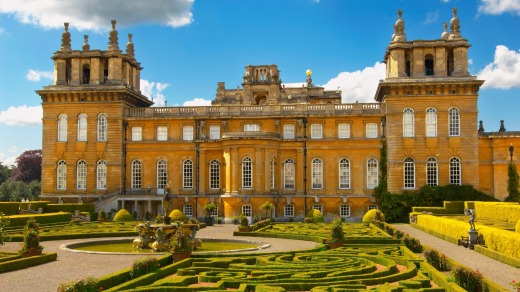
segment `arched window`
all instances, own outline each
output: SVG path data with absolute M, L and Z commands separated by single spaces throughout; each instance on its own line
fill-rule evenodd
M 449 136 L 460 136 L 460 113 L 458 108 L 450 108 L 449 113 Z
M 84 160 L 80 160 L 77 164 L 77 189 L 84 190 L 82 189 L 86 189 L 86 185 L 87 171 L 86 163 Z
M 284 163 L 284 188 L 287 189 L 294 189 L 295 187 L 295 164 L 293 160 L 291 159 L 286 159 Z
M 271 190 L 275 189 L 275 161 L 273 157 L 270 162 L 270 188 Z
M 340 207 L 339 214 L 341 218 L 347 218 L 351 216 L 350 213 L 351 215 L 350 209 L 350 205 L 345 204 L 341 204 Z
M 67 115 L 65 114 L 60 114 L 58 118 L 58 141 L 62 142 L 66 142 L 67 140 Z
M 139 189 L 141 188 L 142 176 L 142 165 L 141 161 L 137 160 L 133 160 L 131 164 L 131 174 L 132 172 L 131 181 L 131 188 L 135 189 Z
M 341 159 L 339 162 L 339 189 L 349 189 L 350 187 L 350 163 L 348 159 Z
M 407 157 L 404 161 L 404 188 L 407 189 L 411 189 L 415 188 L 415 163 L 413 158 Z
M 424 61 L 425 71 L 425 75 L 428 76 L 433 76 L 434 74 L 434 60 L 433 55 L 429 54 L 428 53 L 425 57 Z
M 253 176 L 252 161 L 250 157 L 244 157 L 242 161 L 242 188 L 245 189 L 252 189 L 253 184 L 252 180 Z
M 403 112 L 403 136 L 406 137 L 414 137 L 414 113 L 413 109 L 409 108 L 405 108 Z
M 185 160 L 183 163 L 183 188 L 188 189 L 192 189 L 193 187 L 193 162 L 190 160 Z
M 426 162 L 426 184 L 429 186 L 437 186 L 438 184 L 438 166 L 437 159 L 433 157 L 429 157 Z
M 456 157 L 454 157 L 450 159 L 449 168 L 450 185 L 461 185 L 461 168 L 460 159 Z
M 284 208 L 284 217 L 290 217 L 288 218 L 294 217 L 294 206 L 292 205 L 285 205 Z
M 97 164 L 96 175 L 97 179 L 96 182 L 97 180 L 96 186 L 97 184 L 97 189 L 106 189 L 107 183 L 107 166 L 106 161 L 102 160 L 99 160 Z
M 165 189 L 167 185 L 168 176 L 167 167 L 167 162 L 164 160 L 159 160 L 157 163 L 157 188 L 160 189 Z
M 220 165 L 218 160 L 211 160 L 210 163 L 210 167 L 209 171 L 210 175 L 210 189 L 219 189 L 220 187 Z
M 83 67 L 82 74 L 83 72 L 83 77 L 82 84 L 89 84 L 90 78 L 90 66 L 88 64 L 84 64 Z
M 426 137 L 436 137 L 437 135 L 437 112 L 435 108 L 428 108 L 426 111 L 425 123 L 426 125 Z
M 62 160 L 58 162 L 57 167 L 57 180 L 56 178 L 57 183 L 56 188 L 59 190 L 65 190 L 66 188 L 67 168 L 66 162 Z
M 98 115 L 97 126 L 97 141 L 107 141 L 107 118 L 106 114 L 103 113 Z
M 374 189 L 378 184 L 378 160 L 374 158 L 370 158 L 367 162 L 367 188 L 370 189 Z
M 87 141 L 87 115 L 84 113 L 83 113 L 78 116 L 78 120 L 77 139 L 79 141 Z
M 315 189 L 322 189 L 323 187 L 323 164 L 321 159 L 312 159 L 312 188 Z

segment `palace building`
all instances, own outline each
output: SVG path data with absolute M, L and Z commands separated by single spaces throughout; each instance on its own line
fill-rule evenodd
M 43 102 L 43 127 L 42 198 L 56 202 L 92 202 L 105 210 L 125 208 L 142 216 L 148 211 L 154 216 L 163 212 L 162 201 L 165 194 L 171 195 L 172 208 L 181 210 L 188 216 L 204 218 L 204 205 L 213 201 L 219 208 L 212 214 L 228 220 L 243 213 L 249 217 L 266 214 L 259 207 L 268 200 L 274 204 L 273 217 L 302 219 L 310 209 L 320 209 L 328 219 L 336 214 L 350 221 L 358 220 L 369 210 L 380 206 L 373 193 L 378 184 L 382 145 L 386 141 L 387 177 L 388 191 L 395 193 L 416 190 L 425 185 L 468 185 L 503 200 L 507 195 L 507 165 L 518 156 L 511 145 L 520 145 L 520 132 L 507 132 L 502 124 L 498 132 L 485 132 L 478 120 L 477 103 L 479 88 L 484 83 L 468 73 L 468 41 L 462 37 L 455 8 L 448 33 L 447 23 L 439 39 L 408 41 L 400 10 L 384 58 L 387 68 L 386 79 L 380 81 L 374 103 L 342 103 L 340 91 L 329 91 L 312 83 L 312 72 L 308 69 L 306 82 L 300 87 L 283 86 L 277 65 L 246 65 L 241 87 L 229 90 L 222 81 L 218 83 L 216 96 L 211 106 L 189 107 L 154 107 L 153 102 L 139 91 L 141 64 L 135 59 L 132 35 L 128 35 L 125 52 L 120 49 L 114 20 L 107 50 L 91 50 L 86 35 L 81 50 L 73 50 L 67 22 L 62 37 L 60 50 L 54 53 L 54 83 L 37 91 Z

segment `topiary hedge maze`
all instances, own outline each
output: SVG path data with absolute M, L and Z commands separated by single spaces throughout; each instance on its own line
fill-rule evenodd
M 124 283 L 120 286 L 113 287 L 107 291 L 198 291 L 239 289 L 239 291 L 364 291 L 385 286 L 390 291 L 403 291 L 403 289 L 412 289 L 416 291 L 445 291 L 434 283 L 418 268 L 420 260 L 406 251 L 404 247 L 396 245 L 352 245 L 332 250 L 254 255 L 210 257 L 195 256 L 189 259 L 163 267 L 158 271 Z

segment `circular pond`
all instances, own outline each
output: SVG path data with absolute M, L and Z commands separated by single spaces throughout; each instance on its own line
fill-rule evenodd
M 78 252 L 102 254 L 154 254 L 167 253 L 165 252 L 155 252 L 150 249 L 137 249 L 132 245 L 133 239 L 124 238 L 126 239 L 109 239 L 93 241 L 75 242 L 60 246 L 60 249 L 74 252 Z M 263 249 L 268 247 L 271 245 L 263 243 L 243 240 L 210 239 L 209 239 L 203 238 L 202 240 L 202 246 L 193 252 L 196 254 L 213 253 L 226 253 L 248 251 Z

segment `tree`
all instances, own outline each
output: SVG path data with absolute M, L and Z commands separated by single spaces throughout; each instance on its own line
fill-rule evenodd
M 11 174 L 11 170 L 7 165 L 3 165 L 1 161 L 0 164 L 0 184 L 1 184 L 8 180 Z
M 266 214 L 266 219 L 268 215 L 268 213 L 273 207 L 273 204 L 271 202 L 267 201 L 263 203 L 260 208 L 264 210 L 265 210 Z
M 11 174 L 11 179 L 24 182 L 29 183 L 34 180 L 41 181 L 41 174 L 42 154 L 42 150 L 27 150 L 17 157 L 15 162 L 16 166 L 13 170 Z
M 513 163 L 510 163 L 508 167 L 508 174 L 507 189 L 509 196 L 504 200 L 509 201 L 514 201 L 518 202 L 520 199 L 520 193 L 518 189 L 519 185 L 519 176 L 517 172 L 516 167 Z
M 28 199 L 31 201 L 38 200 L 39 196 L 41 192 L 41 183 L 38 181 L 33 181 L 30 183 L 26 183 L 19 181 L 9 180 L 0 185 L 0 201 L 19 201 L 23 198 L 24 199 Z

